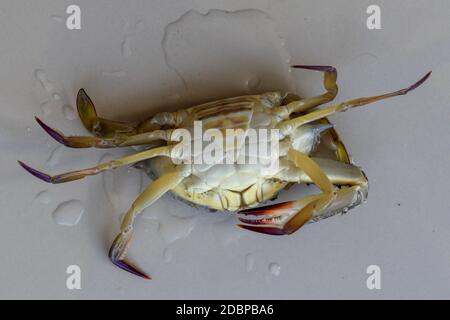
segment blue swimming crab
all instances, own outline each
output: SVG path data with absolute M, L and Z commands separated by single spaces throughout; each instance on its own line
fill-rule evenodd
M 430 76 L 431 71 L 412 85 L 404 89 L 376 96 L 364 97 L 330 105 L 323 108 L 318 107 L 333 100 L 338 93 L 336 68 L 329 66 L 296 65 L 292 67 L 322 72 L 325 93 L 315 97 L 303 98 L 291 93 L 271 92 L 224 99 L 170 112 L 157 113 L 141 121 L 127 123 L 109 120 L 99 117 L 91 100 L 82 88 L 77 95 L 77 107 L 80 119 L 85 127 L 94 136 L 68 136 L 50 127 L 36 117 L 38 124 L 54 139 L 68 147 L 77 148 L 108 148 L 140 146 L 141 150 L 130 155 L 85 169 L 54 175 L 43 173 L 19 161 L 20 165 L 31 174 L 46 182 L 56 184 L 80 179 L 122 166 L 139 164 L 154 180 L 137 198 L 124 216 L 119 232 L 109 249 L 109 257 L 116 266 L 141 277 L 151 279 L 148 275 L 126 259 L 127 251 L 132 237 L 135 218 L 147 207 L 169 191 L 178 198 L 192 204 L 215 210 L 235 212 L 241 222 L 240 227 L 253 231 L 273 235 L 286 235 L 291 234 L 307 223 L 316 221 L 340 213 L 344 213 L 365 201 L 368 193 L 368 181 L 363 171 L 351 161 L 344 145 L 333 126 L 326 118 L 331 115 L 384 99 L 405 94 L 421 85 Z M 234 163 L 230 164 L 202 165 L 181 163 L 173 160 L 183 157 L 181 153 L 174 152 L 181 143 L 175 129 L 184 128 L 190 130 L 196 121 L 201 121 L 203 128 L 234 129 L 238 128 L 244 130 L 262 128 L 279 130 L 276 138 L 279 143 L 278 166 L 269 170 L 266 166 Z M 319 193 L 296 200 L 265 206 L 258 206 L 275 197 L 284 188 L 295 183 L 313 183 L 320 189 Z

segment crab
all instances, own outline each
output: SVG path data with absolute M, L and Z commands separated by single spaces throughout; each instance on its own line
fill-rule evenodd
M 134 165 L 145 170 L 154 180 L 136 199 L 124 216 L 118 233 L 109 250 L 109 258 L 117 267 L 147 279 L 151 278 L 126 258 L 133 232 L 134 221 L 139 214 L 166 193 L 170 192 L 178 198 L 191 204 L 215 210 L 237 213 L 241 228 L 270 235 L 290 235 L 305 224 L 342 213 L 364 202 L 368 194 L 368 181 L 363 171 L 351 161 L 348 153 L 332 124 L 327 120 L 328 116 L 384 99 L 405 94 L 421 85 L 430 76 L 431 71 L 414 84 L 404 89 L 380 95 L 359 98 L 319 108 L 319 106 L 333 100 L 338 93 L 336 68 L 328 66 L 294 65 L 293 68 L 323 72 L 325 93 L 315 97 L 303 98 L 291 93 L 273 92 L 229 98 L 199 105 L 173 112 L 161 112 L 141 121 L 127 123 L 109 120 L 99 117 L 91 100 L 82 88 L 77 95 L 77 107 L 80 119 L 85 127 L 94 136 L 68 136 L 50 127 L 36 117 L 38 124 L 54 139 L 68 147 L 77 148 L 99 148 L 134 147 L 139 149 L 133 154 L 88 168 L 55 175 L 50 175 L 37 170 L 20 161 L 20 165 L 31 174 L 48 183 L 56 184 L 76 180 L 127 165 Z M 237 164 L 239 163 L 208 165 L 188 164 L 175 161 L 183 157 L 180 152 L 175 152 L 181 143 L 176 129 L 192 129 L 195 121 L 201 121 L 203 129 L 214 128 L 222 130 L 238 128 L 244 130 L 262 128 L 279 130 L 274 142 L 279 143 L 278 164 L 274 170 L 263 165 Z M 291 185 L 300 183 L 315 184 L 321 192 L 300 199 L 271 205 L 258 206 L 275 198 L 281 190 Z

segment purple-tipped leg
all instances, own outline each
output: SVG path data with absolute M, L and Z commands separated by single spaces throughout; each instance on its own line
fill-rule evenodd
M 96 174 L 100 172 L 96 167 L 74 171 L 56 175 L 53 176 L 37 170 L 33 168 L 18 160 L 19 165 L 23 167 L 25 170 L 34 176 L 45 182 L 55 184 L 67 182 L 81 179 L 88 175 L 92 175 Z
M 22 162 L 23 161 L 18 160 L 19 165 L 21 166 L 28 172 L 34 176 L 48 183 L 55 183 L 53 177 L 45 173 L 39 171 L 29 166 Z
M 122 269 L 133 274 L 148 280 L 151 280 L 151 277 L 129 262 L 125 258 L 127 249 L 130 243 L 131 237 L 131 231 L 127 232 L 121 232 L 115 239 L 109 251 L 108 255 L 113 264 Z
M 104 148 L 116 147 L 115 141 L 110 139 L 109 140 L 91 136 L 66 136 L 59 131 L 50 127 L 37 117 L 35 117 L 37 122 L 50 136 L 58 142 L 68 147 L 75 148 L 87 148 L 91 147 Z
M 415 89 L 425 82 L 431 75 L 432 73 L 432 71 L 430 71 L 418 81 L 414 84 L 407 88 L 400 91 L 404 91 L 403 95 Z
M 308 65 L 292 65 L 291 67 L 293 68 L 311 70 L 325 72 L 329 72 L 333 73 L 337 71 L 336 70 L 334 67 L 330 66 L 326 66 Z
M 35 119 L 40 126 L 54 139 L 58 142 L 62 144 L 66 145 L 65 136 L 60 132 L 52 128 L 47 125 L 41 120 L 37 117 L 35 117 Z

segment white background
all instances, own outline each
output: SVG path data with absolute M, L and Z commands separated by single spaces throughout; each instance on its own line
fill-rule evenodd
M 324 1 L 200 1 L 47 1 L 3 1 L 0 5 L 0 142 L 1 152 L 0 181 L 0 298 L 173 298 L 177 299 L 214 298 L 296 299 L 313 298 L 450 298 L 449 203 L 448 199 L 450 112 L 450 26 L 448 1 Z M 106 253 L 118 227 L 118 217 L 140 191 L 137 182 L 150 183 L 135 170 L 121 169 L 114 175 L 119 184 L 112 201 L 103 187 L 112 177 L 93 177 L 63 185 L 48 185 L 30 176 L 17 165 L 16 159 L 21 159 L 38 168 L 55 173 L 96 164 L 105 152 L 101 150 L 59 150 L 51 167 L 46 161 L 57 146 L 34 122 L 33 117 L 41 114 L 40 105 L 48 100 L 54 111 L 45 121 L 70 134 L 87 134 L 78 119 L 68 120 L 63 116 L 59 103 L 73 104 L 79 88 L 84 87 L 94 100 L 100 115 L 119 120 L 135 120 L 167 107 L 174 108 L 171 99 L 180 91 L 180 78 L 165 64 L 162 44 L 165 27 L 191 9 L 204 13 L 213 8 L 233 11 L 254 8 L 267 12 L 285 42 L 285 47 L 295 64 L 328 64 L 339 68 L 339 100 L 396 90 L 412 83 L 431 69 L 434 73 L 427 83 L 409 95 L 331 117 L 356 162 L 363 167 L 371 182 L 368 202 L 347 214 L 307 226 L 292 236 L 273 237 L 246 232 L 235 227 L 236 220 L 193 209 L 166 196 L 145 212 L 146 218 L 138 219 L 135 238 L 128 255 L 155 278 L 149 282 L 120 271 L 109 262 Z M 73 199 L 80 200 L 86 209 L 80 221 L 75 227 L 59 226 L 52 220 L 52 212 L 60 203 Z M 322 93 L 321 76 L 302 71 L 293 74 L 298 92 L 304 96 Z M 74 2 L 82 8 L 82 30 L 70 31 L 65 28 L 66 7 Z M 366 7 L 375 3 L 382 9 L 382 30 L 369 31 L 366 27 Z M 80 265 L 82 273 L 82 290 L 67 290 L 65 269 L 72 264 Z M 366 267 L 379 264 L 382 272 L 382 290 L 366 289 Z M 60 101 L 53 101 L 34 75 L 37 69 L 43 70 L 61 96 Z M 36 194 L 46 190 L 51 198 L 47 205 L 35 200 Z M 278 263 L 281 267 L 279 277 L 269 271 L 270 263 Z M 254 258 L 254 267 L 246 271 L 246 255 Z M 111 157 L 117 157 L 133 150 L 108 151 Z M 299 197 L 293 190 L 283 194 L 283 200 Z

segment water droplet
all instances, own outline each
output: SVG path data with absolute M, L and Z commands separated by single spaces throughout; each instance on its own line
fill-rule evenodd
M 54 106 L 48 101 L 47 101 L 45 102 L 44 102 L 40 105 L 41 113 L 44 118 L 48 117 L 54 110 Z
M 76 114 L 73 107 L 71 105 L 67 104 L 65 104 L 64 106 L 63 104 L 63 109 L 64 117 L 68 120 L 72 120 L 76 119 Z
M 54 86 L 52 85 L 48 79 L 46 74 L 43 70 L 39 69 L 36 69 L 34 73 L 35 77 L 40 83 L 44 89 L 48 92 L 50 92 L 54 90 Z
M 254 267 L 255 261 L 254 255 L 251 253 L 247 253 L 245 257 L 245 261 L 246 271 L 248 272 L 252 271 Z
M 129 40 L 127 36 L 124 41 L 123 41 L 121 46 L 122 50 L 121 50 L 123 58 L 124 57 L 130 57 L 132 54 L 131 47 L 130 49 Z
M 26 129 L 29 134 L 31 132 L 31 128 L 29 127 L 26 128 Z
M 269 264 L 269 270 L 271 274 L 275 276 L 279 276 L 281 271 L 281 268 L 279 264 L 274 262 Z
M 295 91 L 295 86 L 290 73 L 289 55 L 283 44 L 282 39 L 276 30 L 275 25 L 268 15 L 262 11 L 253 9 L 231 12 L 214 9 L 204 14 L 191 10 L 183 14 L 180 18 L 166 26 L 162 44 L 166 64 L 179 78 L 185 90 L 184 99 L 194 103 L 207 100 L 212 100 L 222 97 L 248 94 L 249 90 L 268 91 L 278 90 L 285 91 Z
M 57 93 L 53 93 L 52 98 L 57 101 L 61 100 L 61 95 Z
M 77 224 L 80 220 L 85 210 L 83 204 L 78 200 L 69 200 L 58 205 L 56 209 L 53 211 L 52 215 L 53 219 L 57 224 L 67 226 L 73 226 Z
M 165 250 L 164 248 L 163 254 L 164 260 L 167 264 L 168 263 L 173 260 L 173 254 L 171 249 L 167 248 Z
M 159 228 L 159 232 L 161 236 L 165 243 L 169 244 L 181 239 L 186 238 L 189 236 L 195 227 L 196 223 L 196 217 L 186 217 L 182 218 L 180 217 L 176 217 L 168 213 L 163 214 L 165 215 L 159 215 L 159 221 L 160 225 Z
M 35 197 L 34 200 L 43 204 L 49 204 L 52 200 L 50 193 L 46 190 L 42 190 L 44 191 L 40 191 Z

